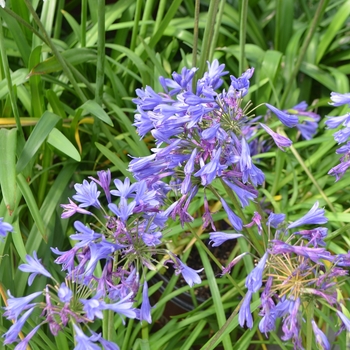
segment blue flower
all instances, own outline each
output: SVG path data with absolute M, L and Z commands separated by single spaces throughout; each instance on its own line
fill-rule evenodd
M 102 300 L 103 301 L 99 300 L 101 298 L 102 294 L 101 292 L 97 292 L 92 298 L 88 299 L 79 299 L 80 302 L 84 305 L 83 309 L 86 313 L 86 317 L 92 321 L 96 318 L 95 317 L 102 319 L 103 317 L 103 310 L 106 309 L 106 303 Z
M 256 292 L 261 288 L 262 284 L 263 273 L 268 256 L 268 255 L 267 251 L 260 260 L 258 264 L 249 274 L 246 279 L 246 280 L 245 284 L 248 290 L 252 292 Z
M 289 229 L 304 225 L 311 224 L 323 224 L 327 222 L 328 220 L 324 215 L 326 210 L 322 209 L 318 209 L 319 204 L 317 200 L 313 206 L 308 213 L 298 220 L 291 224 L 287 226 L 287 229 Z
M 8 291 L 9 298 L 7 299 L 8 304 L 5 308 L 6 311 L 4 312 L 3 316 L 7 317 L 7 319 L 11 319 L 17 321 L 18 316 L 20 315 L 22 311 L 26 310 L 34 306 L 36 304 L 29 304 L 31 301 L 40 295 L 42 295 L 42 292 L 36 292 L 24 297 L 20 297 L 16 298 L 11 295 L 10 291 Z
M 80 207 L 69 198 L 68 199 L 70 203 L 68 204 L 61 204 L 60 206 L 64 209 L 62 215 L 61 213 L 61 218 L 64 219 L 68 218 L 75 214 L 75 213 L 79 213 L 88 215 L 92 215 L 92 213 Z
M 64 282 L 62 282 L 58 290 L 58 296 L 61 302 L 65 303 L 69 303 L 73 295 L 73 292 L 68 288 Z
M 266 223 L 267 226 L 270 226 L 274 228 L 277 228 L 279 224 L 281 224 L 285 219 L 286 215 L 281 213 L 280 214 L 276 214 L 271 212 Z
M 81 204 L 78 206 L 83 207 L 93 206 L 97 208 L 100 208 L 100 204 L 98 200 L 99 194 L 100 196 L 100 191 L 97 191 L 97 186 L 95 182 L 93 182 L 89 183 L 86 179 L 85 181 L 84 179 L 83 184 L 75 184 L 74 187 L 78 194 L 72 196 L 74 197 L 72 198 L 81 203 Z
M 19 333 L 30 315 L 33 312 L 34 308 L 31 308 L 23 314 L 21 318 L 11 326 L 7 332 L 2 335 L 5 339 L 3 343 L 5 345 L 10 344 L 16 341 Z
M 74 349 L 75 350 L 101 350 L 100 348 L 95 342 L 99 340 L 100 336 L 95 333 L 91 337 L 87 337 L 78 326 L 74 323 L 73 322 L 73 326 L 75 333 L 75 339 L 76 345 Z
M 340 106 L 345 104 L 349 104 L 350 106 L 350 93 L 340 94 L 342 93 L 331 92 L 331 99 L 333 103 L 328 103 L 331 105 L 336 106 Z
M 201 282 L 201 277 L 197 274 L 203 270 L 204 269 L 195 270 L 189 267 L 183 263 L 180 259 L 176 257 L 177 265 L 177 273 L 181 273 L 183 277 L 189 286 L 191 287 L 195 284 L 200 284 Z
M 140 317 L 139 317 L 141 321 L 144 320 L 148 322 L 150 325 L 152 322 L 151 311 L 151 307 L 148 295 L 148 286 L 146 280 L 144 283 L 142 295 L 142 302 L 140 310 Z
M 0 218 L 0 239 L 6 237 L 8 232 L 12 232 L 13 231 L 13 227 L 9 223 L 3 222 L 3 218 Z
M 325 124 L 328 128 L 333 129 L 338 127 L 341 123 L 348 124 L 350 121 L 350 113 L 347 114 L 342 116 L 336 116 L 326 117 L 327 119 L 325 122 Z
M 30 255 L 26 255 L 27 264 L 22 264 L 18 267 L 21 271 L 26 272 L 32 273 L 29 277 L 28 281 L 28 285 L 31 286 L 35 277 L 39 274 L 43 275 L 49 278 L 52 278 L 52 275 L 45 269 L 41 263 L 41 259 L 39 259 L 38 260 L 36 251 L 33 251 L 33 259 Z
M 38 329 L 40 328 L 41 324 L 37 325 L 39 326 L 34 327 L 20 343 L 16 346 L 14 350 L 26 350 L 29 342 L 33 336 L 34 336 Z
M 219 246 L 228 240 L 235 239 L 236 239 L 243 236 L 242 234 L 233 233 L 215 232 L 211 232 L 210 235 L 210 243 L 214 243 L 211 245 L 214 247 Z
M 329 350 L 330 349 L 330 345 L 328 340 L 324 333 L 321 331 L 314 320 L 311 321 L 313 330 L 315 336 L 316 342 L 321 348 L 325 350 Z
M 227 204 L 225 200 L 224 199 L 220 197 L 220 200 L 228 216 L 228 218 L 232 225 L 237 231 L 241 231 L 243 227 L 242 225 L 243 225 L 242 219 L 235 214 Z
M 267 133 L 271 136 L 278 147 L 283 151 L 284 151 L 284 148 L 282 147 L 289 147 L 292 145 L 292 141 L 286 137 L 283 136 L 276 133 L 272 130 L 266 125 L 262 123 L 259 123 Z
M 245 296 L 242 304 L 239 311 L 238 320 L 241 327 L 245 327 L 244 326 L 246 322 L 247 327 L 251 329 L 253 326 L 253 320 L 250 308 L 250 304 L 252 296 L 252 291 L 248 290 Z
M 138 317 L 139 315 L 138 310 L 136 310 L 133 306 L 133 302 L 128 301 L 132 295 L 134 293 L 129 293 L 126 297 L 122 299 L 118 302 L 113 304 L 107 304 L 105 305 L 105 309 L 111 310 L 117 313 L 133 319 Z
M 298 123 L 298 117 L 295 115 L 288 114 L 267 103 L 265 105 L 274 113 L 283 124 L 290 128 L 296 126 Z
M 112 195 L 126 198 L 130 198 L 131 197 L 131 193 L 136 190 L 137 183 L 131 184 L 130 185 L 130 180 L 127 176 L 124 181 L 124 184 L 121 180 L 117 179 L 114 180 L 114 183 L 117 189 L 118 190 L 111 190 L 110 192 Z

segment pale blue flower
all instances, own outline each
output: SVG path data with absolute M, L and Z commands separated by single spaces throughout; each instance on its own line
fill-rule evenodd
M 27 264 L 22 264 L 18 267 L 20 271 L 31 273 L 28 280 L 28 285 L 31 286 L 35 277 L 39 274 L 43 275 L 49 278 L 52 278 L 52 275 L 45 269 L 41 263 L 41 259 L 39 259 L 38 260 L 36 251 L 33 251 L 33 259 L 30 255 L 26 255 Z

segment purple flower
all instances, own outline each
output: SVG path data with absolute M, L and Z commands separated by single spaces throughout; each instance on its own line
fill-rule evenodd
M 271 212 L 266 223 L 267 226 L 270 226 L 274 228 L 277 228 L 279 224 L 281 224 L 285 219 L 286 215 L 284 214 L 276 214 Z
M 231 80 L 231 84 L 232 88 L 238 92 L 238 98 L 241 98 L 245 96 L 248 92 L 249 86 L 250 86 L 250 82 L 249 80 L 252 76 L 254 72 L 254 68 L 250 68 L 245 72 L 239 78 L 235 78 L 233 75 L 230 76 Z
M 100 204 L 98 200 L 99 194 L 100 196 L 100 191 L 97 191 L 97 186 L 95 182 L 93 182 L 89 183 L 86 179 L 85 181 L 84 179 L 83 184 L 75 184 L 74 187 L 77 192 L 77 194 L 73 196 L 73 200 L 74 199 L 82 204 L 78 206 L 83 207 L 93 206 L 97 208 L 100 208 Z
M 62 214 L 61 213 L 61 218 L 64 219 L 68 218 L 72 216 L 76 213 L 79 213 L 88 215 L 92 215 L 92 213 L 80 207 L 69 198 L 68 199 L 70 203 L 68 204 L 62 204 L 60 205 L 64 210 Z
M 294 303 L 293 307 L 290 310 L 290 314 L 286 317 L 285 318 L 282 327 L 283 333 L 284 331 L 284 336 L 282 336 L 282 340 L 286 341 L 292 338 L 293 338 L 293 343 L 295 344 L 295 348 L 300 349 L 302 348 L 301 344 L 300 329 L 299 311 L 300 303 L 300 298 L 297 298 Z
M 234 266 L 246 255 L 250 253 L 245 252 L 241 254 L 233 259 L 225 268 L 223 266 L 222 268 L 222 272 L 221 276 L 222 276 L 230 272 L 233 267 Z
M 244 327 L 245 322 L 247 326 L 250 330 L 253 326 L 253 321 L 251 312 L 250 308 L 250 304 L 252 296 L 252 291 L 248 290 L 245 296 L 242 304 L 239 311 L 238 320 L 241 327 Z
M 102 235 L 94 232 L 93 230 L 86 226 L 81 222 L 79 221 L 74 221 L 74 226 L 78 233 L 76 234 L 70 235 L 71 240 L 77 240 L 81 243 L 77 243 L 74 248 L 79 248 L 84 247 L 88 245 L 98 239 L 102 238 Z
M 268 256 L 268 255 L 267 251 L 260 260 L 258 264 L 249 274 L 246 279 L 246 280 L 245 284 L 248 290 L 252 292 L 257 292 L 260 288 L 262 285 L 262 281 L 263 273 Z
M 296 126 L 298 123 L 298 117 L 295 115 L 288 114 L 282 111 L 271 105 L 266 103 L 265 105 L 274 113 L 283 124 L 290 128 Z
M 94 179 L 93 177 L 88 177 L 91 179 L 101 186 L 105 193 L 108 203 L 112 202 L 111 201 L 111 196 L 109 186 L 110 188 L 111 178 L 111 173 L 109 169 L 106 171 L 98 171 L 97 174 L 99 178 L 99 180 Z
M 64 252 L 59 251 L 57 248 L 50 248 L 52 252 L 53 252 L 57 255 L 60 255 L 60 257 L 56 258 L 54 262 L 57 264 L 62 264 L 62 270 L 68 270 L 69 274 L 74 268 L 75 262 L 74 263 L 75 255 L 79 247 L 74 246 L 71 250 Z
M 333 136 L 335 140 L 339 144 L 343 143 L 347 141 L 350 135 L 350 128 L 348 127 L 346 127 L 342 129 L 336 132 L 335 132 Z
M 324 215 L 326 210 L 322 209 L 318 209 L 319 204 L 317 200 L 313 206 L 308 213 L 298 220 L 291 224 L 287 226 L 287 229 L 289 229 L 304 225 L 311 224 L 323 224 L 327 222 L 328 220 Z
M 309 244 L 313 244 L 315 246 L 313 247 L 320 246 L 325 246 L 326 244 L 323 239 L 327 236 L 327 233 L 328 229 L 323 227 L 319 227 L 311 230 L 304 230 L 293 233 L 297 235 L 302 235 L 303 238 L 309 240 Z
M 150 325 L 152 322 L 151 311 L 151 307 L 150 302 L 148 296 L 148 286 L 146 280 L 144 283 L 142 295 L 142 302 L 140 310 L 140 319 L 141 321 L 144 320 L 148 322 Z
M 108 309 L 113 311 L 119 314 L 125 315 L 126 317 L 134 319 L 135 318 L 139 316 L 137 310 L 133 306 L 133 302 L 128 301 L 132 295 L 134 293 L 129 293 L 126 297 L 122 299 L 118 302 L 113 304 L 106 304 L 104 309 Z
M 342 312 L 337 310 L 336 312 L 339 317 L 340 318 L 342 322 L 344 327 L 346 328 L 347 332 L 350 332 L 350 321 Z
M 59 288 L 58 291 L 58 296 L 61 302 L 65 303 L 69 303 L 73 295 L 73 292 L 68 288 L 64 282 L 63 282 Z
M 29 342 L 31 339 L 35 334 L 40 327 L 41 325 L 40 323 L 39 325 L 32 329 L 22 341 L 16 346 L 14 350 L 26 350 Z
M 329 103 L 329 104 L 335 106 L 340 106 L 346 104 L 350 104 L 350 93 L 340 94 L 342 93 L 331 92 L 331 97 L 330 97 L 333 103 Z
M 267 133 L 271 136 L 278 147 L 283 151 L 284 151 L 283 147 L 289 147 L 292 145 L 292 141 L 288 138 L 283 136 L 276 133 L 272 130 L 266 125 L 262 123 L 259 123 Z
M 221 170 L 225 168 L 226 166 L 220 164 L 220 162 L 221 148 L 217 150 L 216 150 L 213 158 L 210 162 L 203 166 L 202 167 L 199 171 L 193 175 L 197 177 L 200 176 L 202 181 L 201 182 L 203 186 L 207 186 L 208 185 L 215 179 L 216 175 L 220 175 L 221 174 Z
M 104 350 L 120 350 L 119 346 L 116 344 L 110 341 L 105 340 L 104 338 L 100 337 L 98 340 L 101 344 L 102 345 Z
M 241 145 L 242 150 L 239 162 L 242 173 L 242 182 L 245 183 L 249 180 L 247 179 L 250 178 L 251 182 L 256 186 L 263 183 L 265 177 L 262 171 L 254 165 L 251 158 L 250 153 L 249 145 L 248 144 L 244 138 L 242 138 Z
M 16 341 L 19 333 L 30 315 L 33 312 L 34 308 L 31 308 L 23 314 L 21 318 L 11 326 L 7 332 L 2 335 L 5 339 L 3 343 L 5 345 L 10 344 Z
M 142 239 L 147 246 L 155 246 L 161 244 L 162 233 L 159 231 L 157 232 L 152 233 L 148 233 L 146 232 L 141 234 Z
M 123 197 L 122 197 L 119 204 L 119 208 L 116 204 L 112 203 L 108 204 L 108 208 L 115 214 L 125 223 L 126 223 L 129 217 L 129 216 L 133 214 L 133 211 L 136 205 L 136 204 L 135 200 L 128 204 L 125 198 Z
M 115 196 L 123 197 L 124 198 L 128 198 L 132 196 L 130 195 L 136 188 L 138 183 L 130 184 L 130 180 L 127 176 L 124 181 L 124 184 L 121 180 L 117 179 L 114 180 L 114 183 L 117 189 L 118 190 L 111 190 L 110 193 Z
M 180 259 L 176 257 L 177 265 L 177 267 L 176 274 L 181 273 L 183 277 L 189 286 L 191 287 L 195 284 L 199 284 L 201 283 L 201 279 L 198 273 L 202 271 L 204 268 L 197 270 L 195 270 L 189 267 L 183 263 Z
M 258 232 L 260 236 L 262 232 L 263 231 L 261 223 L 261 216 L 258 212 L 254 212 L 253 217 L 251 222 L 245 225 L 242 226 L 247 227 L 249 228 L 253 226 L 253 225 L 257 225 L 258 229 Z
M 241 231 L 243 227 L 243 223 L 240 217 L 239 217 L 233 212 L 224 199 L 220 197 L 220 200 L 225 210 L 232 225 L 237 231 Z
M 242 207 L 248 206 L 249 205 L 249 201 L 253 201 L 257 196 L 257 191 L 254 189 L 240 183 L 239 186 L 229 181 L 225 178 L 223 178 L 223 180 L 234 192 L 238 198 L 240 202 Z M 241 188 L 244 187 L 246 188 Z
M 210 243 L 214 243 L 211 245 L 214 247 L 219 246 L 228 240 L 234 239 L 244 236 L 241 234 L 218 232 L 211 232 L 210 235 Z
M 98 292 L 92 298 L 88 299 L 79 299 L 80 302 L 84 305 L 83 309 L 86 313 L 86 317 L 92 321 L 96 318 L 95 317 L 102 319 L 103 315 L 102 311 L 106 308 L 106 304 L 103 300 L 99 300 L 103 294 Z
M 8 293 L 9 297 L 7 301 L 8 305 L 4 308 L 6 310 L 3 315 L 4 316 L 8 318 L 6 319 L 11 319 L 17 321 L 18 316 L 20 315 L 22 311 L 26 310 L 32 307 L 37 304 L 29 304 L 31 301 L 43 293 L 41 292 L 36 292 L 24 297 L 14 298 L 11 294 L 9 290 Z
M 350 160 L 343 162 L 332 168 L 328 173 L 328 174 L 336 177 L 336 181 L 337 181 L 342 178 L 345 173 L 350 166 Z
M 8 232 L 13 232 L 13 227 L 9 223 L 3 222 L 3 218 L 0 218 L 0 239 L 6 237 Z
M 321 331 L 314 320 L 311 321 L 315 337 L 316 341 L 316 342 L 321 348 L 325 350 L 329 350 L 330 349 L 330 345 L 328 340 L 324 333 Z
M 26 255 L 27 264 L 22 264 L 18 267 L 21 271 L 25 272 L 32 273 L 29 277 L 28 281 L 28 285 L 31 286 L 35 277 L 39 274 L 43 275 L 49 278 L 52 278 L 52 275 L 45 269 L 41 263 L 41 259 L 39 259 L 38 260 L 36 251 L 33 251 L 33 259 L 30 255 Z
M 101 350 L 99 346 L 96 344 L 93 343 L 97 341 L 98 341 L 100 337 L 101 336 L 95 333 L 91 337 L 87 337 L 78 326 L 74 323 L 73 322 L 73 326 L 75 333 L 75 338 L 76 346 L 73 350 Z
M 332 117 L 327 116 L 327 121 L 326 119 L 325 124 L 328 128 L 332 129 L 336 128 L 341 124 L 343 123 L 347 125 L 345 126 L 349 126 L 350 118 L 350 113 L 347 114 L 342 116 L 330 116 Z

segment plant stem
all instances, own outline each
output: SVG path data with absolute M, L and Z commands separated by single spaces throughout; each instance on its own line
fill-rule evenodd
M 307 315 L 306 314 L 307 319 L 306 340 L 306 350 L 312 350 L 313 336 L 312 324 L 311 321 L 313 320 L 314 306 L 313 302 L 311 301 L 310 301 L 307 307 L 306 311 Z
M 200 3 L 200 0 L 196 0 L 195 4 L 195 8 L 194 27 L 194 37 L 192 53 L 192 67 L 196 67 L 197 61 L 198 40 L 199 24 Z
M 101 104 L 103 96 L 104 77 L 105 55 L 105 0 L 98 0 L 98 27 L 97 50 L 97 56 L 96 79 L 96 83 L 95 98 L 97 103 Z
M 247 16 L 248 8 L 248 4 L 249 0 L 243 0 L 242 2 L 241 0 L 240 27 L 240 35 L 239 39 L 240 43 L 240 50 L 239 71 L 239 75 L 241 75 L 242 74 L 244 70 L 245 56 L 246 33 Z

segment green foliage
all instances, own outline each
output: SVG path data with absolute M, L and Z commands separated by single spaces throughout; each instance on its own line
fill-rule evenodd
M 17 269 L 27 254 L 37 251 L 47 266 L 53 267 L 51 246 L 64 250 L 72 245 L 68 238 L 72 222 L 61 219 L 60 204 L 73 194 L 72 183 L 81 182 L 84 176 L 94 174 L 97 170 L 112 168 L 113 178 L 130 176 L 127 167 L 131 156 L 147 156 L 154 145 L 151 137 L 141 141 L 133 125 L 135 89 L 148 85 L 160 92 L 159 75 L 166 76 L 196 61 L 200 72 L 204 72 L 207 59 L 218 58 L 235 77 L 250 66 L 255 68 L 249 98 L 256 106 L 266 101 L 281 108 L 289 108 L 304 100 L 321 115 L 342 115 L 342 108 L 330 109 L 328 105 L 330 91 L 349 92 L 350 59 L 348 33 L 350 0 L 317 0 L 256 0 L 248 2 L 246 21 L 240 21 L 244 2 L 235 0 L 199 1 L 198 29 L 195 23 L 195 3 L 189 0 L 105 1 L 85 0 L 79 1 L 49 0 L 45 1 L 7 0 L 5 9 L 0 7 L 0 177 L 1 195 L 0 216 L 14 225 L 14 231 L 0 245 L 1 264 L 0 279 L 3 290 L 11 289 L 17 297 L 29 292 L 25 275 Z M 291 221 L 303 209 L 308 208 L 317 200 L 326 207 L 330 232 L 329 245 L 336 254 L 349 250 L 349 193 L 350 179 L 346 176 L 337 183 L 327 173 L 338 161 L 332 136 L 321 120 L 317 134 L 311 141 L 303 141 L 299 133 L 288 131 L 295 147 L 285 153 L 273 150 L 257 157 L 266 175 L 266 183 L 259 196 L 271 210 L 286 213 Z M 239 302 L 239 292 L 228 279 L 216 277 L 212 269 L 211 260 L 198 242 L 191 249 L 197 249 L 208 278 L 201 283 L 210 291 L 211 297 L 192 311 L 170 319 L 163 315 L 166 303 L 179 294 L 190 291 L 188 286 L 173 290 L 177 278 L 172 278 L 153 310 L 156 321 L 145 330 L 138 322 L 129 321 L 125 328 L 117 327 L 115 337 L 123 349 L 193 349 L 201 345 L 203 349 L 214 349 L 220 342 L 225 349 L 247 349 L 250 345 L 263 339 L 255 322 L 253 331 L 242 330 L 238 325 L 237 306 Z M 33 341 L 32 349 L 68 349 L 71 335 L 54 337 L 41 330 Z M 182 249 L 190 245 L 189 230 L 174 222 L 165 237 L 179 243 L 177 248 Z M 232 273 L 236 282 L 242 289 L 246 274 L 253 266 L 253 260 L 249 258 Z M 199 231 L 203 192 L 196 205 L 191 206 L 194 221 L 191 229 Z M 286 347 L 276 335 L 264 343 Z M 235 248 L 239 253 L 250 248 L 245 241 Z M 44 278 L 35 281 L 33 288 L 44 287 Z M 2 332 L 10 325 L 2 319 L 0 326 Z M 265 113 L 265 107 L 260 107 L 254 112 L 258 115 Z M 256 299 L 251 310 L 257 313 L 259 304 Z M 213 217 L 215 221 L 223 220 L 220 212 Z M 349 298 L 347 285 L 343 293 Z M 255 210 L 249 207 L 249 215 Z

